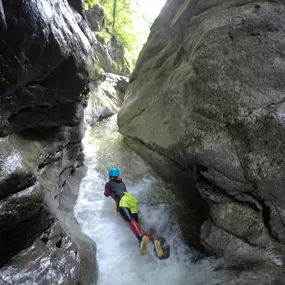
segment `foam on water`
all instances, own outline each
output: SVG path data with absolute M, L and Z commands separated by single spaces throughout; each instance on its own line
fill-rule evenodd
M 225 271 L 215 270 L 219 261 L 214 259 L 205 259 L 195 264 L 191 262 L 191 251 L 183 241 L 178 221 L 174 210 L 175 202 L 171 193 L 160 179 L 156 177 L 151 168 L 136 154 L 126 147 L 121 136 L 117 131 L 116 116 L 98 124 L 93 128 L 88 129 L 84 141 L 85 152 L 88 169 L 87 175 L 82 181 L 77 202 L 74 209 L 76 217 L 85 233 L 97 242 L 97 257 L 99 268 L 99 278 L 98 285 L 124 285 L 133 284 L 140 285 L 144 284 L 153 285 L 189 285 L 214 285 L 225 280 L 230 276 Z M 122 177 L 130 193 L 141 202 L 140 208 L 143 227 L 147 230 L 154 226 L 167 240 L 171 246 L 170 258 L 166 260 L 159 260 L 155 257 L 152 246 L 150 244 L 147 256 L 139 256 L 138 242 L 127 225 L 115 211 L 115 205 L 113 200 L 103 195 L 104 187 L 107 177 L 107 169 L 115 166 L 120 168 Z

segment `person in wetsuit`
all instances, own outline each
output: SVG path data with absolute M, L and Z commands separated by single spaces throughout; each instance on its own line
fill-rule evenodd
M 105 188 L 104 195 L 107 197 L 111 196 L 115 200 L 117 213 L 118 211 L 122 217 L 129 225 L 131 230 L 139 241 L 140 245 L 140 251 L 141 255 L 145 255 L 147 251 L 147 245 L 149 241 L 154 244 L 156 255 L 159 257 L 163 255 L 159 240 L 154 240 L 141 228 L 139 224 L 138 209 L 138 202 L 132 195 L 128 193 L 125 183 L 123 182 L 118 168 L 111 168 L 108 173 L 109 177 L 109 181 L 105 183 Z

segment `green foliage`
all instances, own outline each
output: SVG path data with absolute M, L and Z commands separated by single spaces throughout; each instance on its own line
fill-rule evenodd
M 84 10 L 88 10 L 88 9 L 93 7 L 98 1 L 99 0 L 84 0 L 83 2 L 83 6 Z
M 107 44 L 108 44 L 112 37 L 112 34 L 109 33 L 105 30 L 100 30 L 102 31 L 98 31 L 94 32 L 95 37 L 101 41 L 102 43 Z
M 143 45 L 146 40 L 149 33 L 149 27 L 145 20 L 132 9 L 131 6 L 130 0 L 116 0 L 115 21 L 113 16 L 115 0 L 84 0 L 84 9 L 88 10 L 88 9 L 96 4 L 100 5 L 103 8 L 105 16 L 105 29 L 96 34 L 103 39 L 104 43 L 108 43 L 111 38 L 113 33 L 117 38 L 119 43 L 123 48 L 125 53 L 126 61 L 130 70 L 134 65 L 139 53 Z M 115 30 L 109 31 L 113 25 L 114 29 Z

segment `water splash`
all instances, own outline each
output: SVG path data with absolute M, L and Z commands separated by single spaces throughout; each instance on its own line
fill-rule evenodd
M 78 198 L 75 208 L 75 214 L 84 232 L 97 242 L 97 258 L 99 266 L 99 276 L 98 285 L 120 285 L 133 284 L 140 285 L 144 284 L 155 285 L 161 284 L 168 285 L 213 285 L 226 280 L 229 276 L 228 272 L 216 269 L 220 261 L 215 259 L 205 259 L 195 263 L 191 262 L 192 252 L 183 241 L 179 224 L 174 210 L 177 205 L 171 192 L 153 172 L 151 167 L 125 145 L 122 136 L 117 132 L 116 116 L 98 124 L 93 128 L 88 129 L 84 141 L 85 152 L 88 169 L 87 175 L 82 181 Z M 150 244 L 148 255 L 143 257 L 139 255 L 138 241 L 125 223 L 115 211 L 114 201 L 110 198 L 105 198 L 103 194 L 108 169 L 115 166 L 120 168 L 123 179 L 127 186 L 129 192 L 139 201 L 143 227 L 147 230 L 154 227 L 165 237 L 171 246 L 170 258 L 166 260 L 158 260 L 154 254 L 153 249 Z

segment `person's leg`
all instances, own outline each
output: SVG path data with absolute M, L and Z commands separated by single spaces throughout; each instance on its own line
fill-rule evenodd
M 138 239 L 140 244 L 140 251 L 141 255 L 145 255 L 147 251 L 147 245 L 149 241 L 149 239 L 147 235 L 144 235 L 144 234 L 139 225 L 133 218 L 130 212 L 129 208 L 125 207 L 119 207 L 119 211 L 124 220 L 129 223 L 129 225 L 132 231 Z
M 136 224 L 139 224 L 139 220 L 138 213 L 135 213 L 131 214 L 132 218 L 138 223 Z M 150 234 L 147 234 L 141 227 L 140 229 L 143 235 L 147 236 L 152 243 L 153 239 L 148 235 Z M 135 208 L 133 211 L 136 210 Z
M 138 213 L 133 213 L 135 214 L 132 214 L 133 219 L 139 224 L 139 220 Z
M 135 221 L 139 224 L 138 207 L 138 201 L 132 197 L 129 200 L 129 206 L 131 213 L 132 216 Z M 141 227 L 141 231 L 144 236 L 147 236 L 150 241 L 153 242 L 153 240 Z
M 150 240 L 149 236 L 144 234 L 144 233 L 140 227 L 138 222 L 134 219 L 133 214 L 137 214 L 138 212 L 138 201 L 132 197 L 133 196 L 126 192 L 124 196 L 121 199 L 119 203 L 119 209 L 123 208 L 121 209 L 123 210 L 119 211 L 123 213 L 121 214 L 126 221 L 128 221 L 131 229 L 138 239 L 140 243 L 140 249 L 141 255 L 145 255 L 147 251 L 147 245 Z M 138 217 L 135 218 L 138 220 Z M 127 208 L 127 213 L 126 211 Z
M 129 223 L 129 221 L 130 223 L 132 219 L 129 209 L 126 207 L 119 207 L 119 212 L 121 216 L 125 221 Z
M 147 236 L 149 240 L 154 246 L 154 250 L 156 254 L 158 257 L 162 257 L 163 255 L 163 251 L 161 247 L 160 242 L 159 240 L 155 240 L 152 238 L 141 228 L 141 232 L 142 232 L 144 236 Z M 132 219 L 134 219 L 139 225 L 139 219 L 137 211 L 136 213 L 131 214 Z M 130 210 L 132 211 L 133 209 L 133 212 L 137 210 L 138 209 L 134 208 Z
M 133 219 L 133 218 L 130 212 L 129 208 L 125 207 L 119 207 L 119 212 L 123 219 L 127 222 L 128 222 L 130 227 L 132 231 L 139 240 L 140 238 L 140 236 L 143 235 L 142 229 L 141 231 L 139 224 Z
M 121 199 L 119 203 L 119 211 L 124 220 L 128 222 L 132 231 L 138 238 L 139 240 L 142 233 L 139 224 L 136 219 L 135 220 L 132 214 L 132 210 L 131 208 L 134 200 L 136 201 L 129 193 L 125 193 L 125 194 Z

